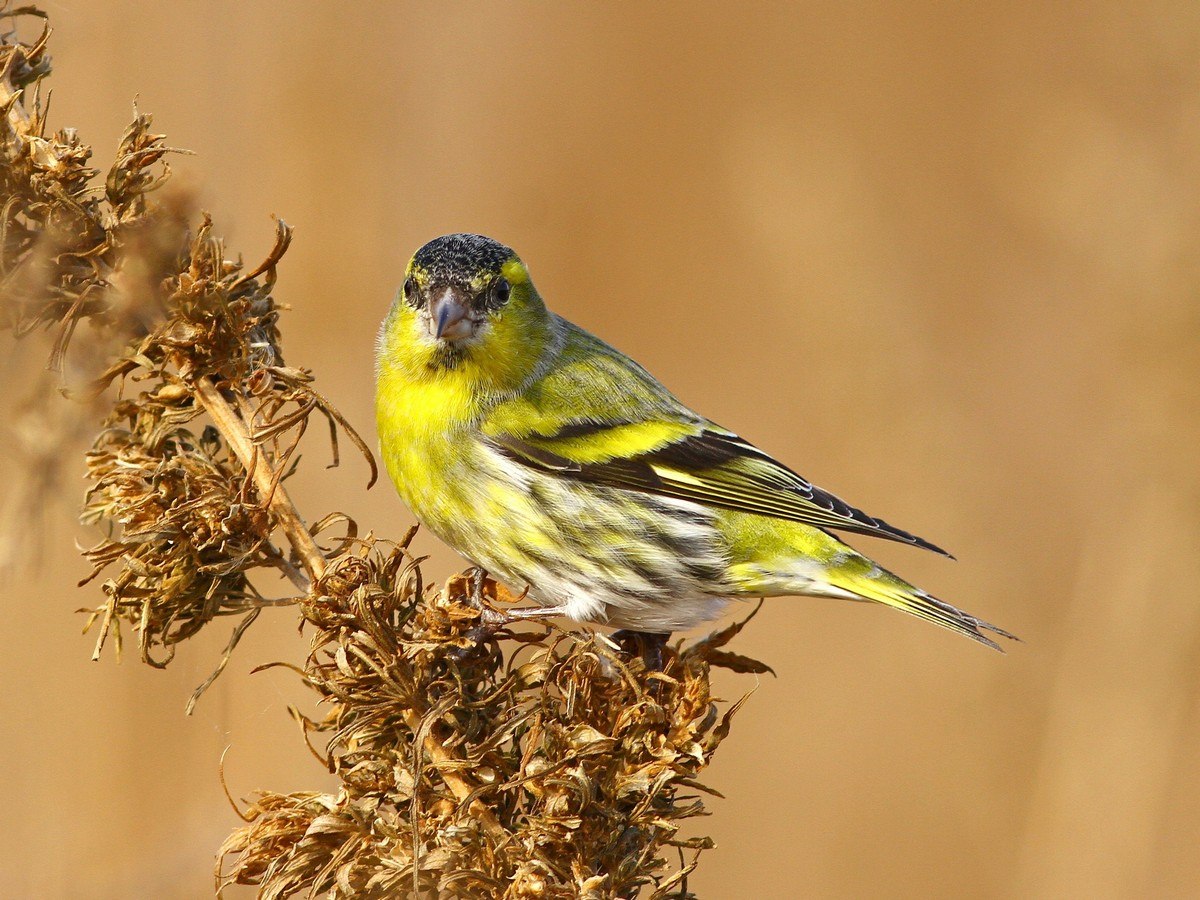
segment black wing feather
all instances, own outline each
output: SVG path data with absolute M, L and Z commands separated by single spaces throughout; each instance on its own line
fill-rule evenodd
M 576 438 L 628 423 L 575 422 L 553 435 L 536 435 L 530 440 L 504 435 L 491 438 L 506 455 L 525 464 L 577 480 L 709 504 L 738 511 L 777 517 L 822 527 L 894 540 L 951 557 L 947 551 L 928 541 L 871 516 L 815 485 L 736 435 L 708 428 L 640 455 L 596 463 L 578 463 L 545 448 L 556 439 Z M 703 481 L 700 486 L 664 478 L 655 469 L 655 464 L 697 475 Z M 762 464 L 751 471 L 729 468 L 728 464 L 748 459 Z

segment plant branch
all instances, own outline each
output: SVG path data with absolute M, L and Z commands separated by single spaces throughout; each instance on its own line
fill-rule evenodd
M 436 726 L 424 731 L 424 739 L 422 745 L 425 753 L 436 765 L 438 773 L 460 802 L 466 802 L 479 788 L 468 779 L 449 768 L 464 762 L 447 749 L 435 734 Z M 478 798 L 470 802 L 469 810 L 478 820 L 493 840 L 501 841 L 508 837 L 508 833 L 495 816 Z M 405 724 L 416 734 L 422 734 L 423 718 L 416 710 L 410 708 L 404 712 Z
M 246 470 L 250 473 L 261 496 L 266 501 L 310 579 L 310 591 L 325 573 L 326 560 L 299 514 L 273 468 L 250 437 L 249 426 L 233 409 L 213 382 L 206 378 L 199 378 L 194 386 L 197 397 Z
M 327 562 L 272 467 L 251 438 L 248 425 L 234 410 L 213 382 L 202 377 L 195 384 L 196 395 L 229 445 L 252 477 L 263 499 L 269 498 L 270 508 L 315 587 L 326 571 Z M 435 764 L 439 774 L 460 802 L 467 801 L 479 787 L 452 769 L 463 763 L 436 737 L 434 728 L 422 729 L 422 717 L 417 710 L 409 708 L 404 714 L 405 722 L 415 733 L 424 733 L 423 747 L 426 754 Z M 471 802 L 470 810 L 494 839 L 506 837 L 506 831 L 489 809 L 477 799 Z
M 13 86 L 10 77 L 10 71 L 16 59 L 16 54 L 14 53 L 8 57 L 0 74 L 0 108 L 5 110 L 10 126 L 17 134 L 25 135 L 30 127 L 31 120 Z

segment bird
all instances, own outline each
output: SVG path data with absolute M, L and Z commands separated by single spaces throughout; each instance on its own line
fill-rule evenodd
M 376 346 L 376 417 L 382 460 L 400 496 L 421 524 L 476 566 L 536 604 L 509 612 L 513 618 L 562 616 L 580 623 L 612 626 L 648 655 L 672 634 L 714 620 L 733 600 L 781 596 L 814 596 L 873 602 L 905 612 L 1000 650 L 997 639 L 1015 636 L 917 588 L 843 542 L 835 532 L 882 538 L 950 556 L 935 544 L 874 517 L 818 487 L 751 443 L 686 406 L 635 360 L 548 309 L 521 258 L 507 245 L 479 234 L 455 233 L 432 239 L 415 252 L 378 334 Z

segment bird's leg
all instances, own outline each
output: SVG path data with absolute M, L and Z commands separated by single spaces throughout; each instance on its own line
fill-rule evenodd
M 472 607 L 482 611 L 484 608 L 484 597 L 483 590 L 487 575 L 486 570 L 480 566 L 473 566 L 467 571 L 467 576 L 471 584 L 471 589 L 468 595 L 468 602 Z
M 510 609 L 503 612 L 491 608 L 485 603 L 484 587 L 489 574 L 482 566 L 472 566 L 466 574 L 471 586 L 466 599 L 469 605 L 481 611 L 483 624 L 497 626 L 508 624 L 514 621 L 549 618 L 567 615 L 566 606 L 543 607 L 539 606 L 520 609 Z M 518 601 L 526 595 L 522 594 Z
M 639 656 L 644 663 L 647 671 L 659 672 L 663 670 L 664 658 L 664 650 L 670 637 L 670 633 L 642 632 L 623 629 L 613 633 L 612 638 L 626 654 Z
M 613 642 L 617 644 L 622 652 L 631 656 L 638 654 L 637 643 L 640 633 L 630 630 L 623 629 L 613 632 L 610 636 Z
M 554 606 L 552 607 L 536 607 L 515 609 L 507 611 L 507 615 L 510 621 L 538 619 L 558 617 L 567 615 L 567 608 L 563 606 Z
M 470 590 L 466 597 L 467 603 L 473 608 L 480 612 L 480 628 L 494 630 L 507 623 L 508 617 L 503 613 L 489 607 L 485 602 L 484 587 L 488 577 L 486 570 L 479 566 L 474 566 L 466 572 L 470 583 Z
M 669 632 L 663 633 L 643 633 L 642 656 L 648 671 L 661 672 L 664 668 L 664 652 L 670 636 Z
M 468 632 L 477 643 L 485 636 L 496 632 L 501 628 L 514 622 L 548 618 L 567 615 L 565 607 L 538 607 L 501 611 L 482 605 L 482 594 L 477 608 L 481 609 L 481 622 Z M 471 596 L 468 601 L 475 607 L 476 598 Z

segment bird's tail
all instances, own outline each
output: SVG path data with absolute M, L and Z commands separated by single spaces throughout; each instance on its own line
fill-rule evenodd
M 890 606 L 964 635 L 997 650 L 1002 648 L 988 634 L 1018 641 L 1016 636 L 996 626 L 975 617 L 915 587 L 882 567 L 874 566 L 866 572 L 858 572 L 835 565 L 825 571 L 824 578 L 831 586 L 860 598 Z

